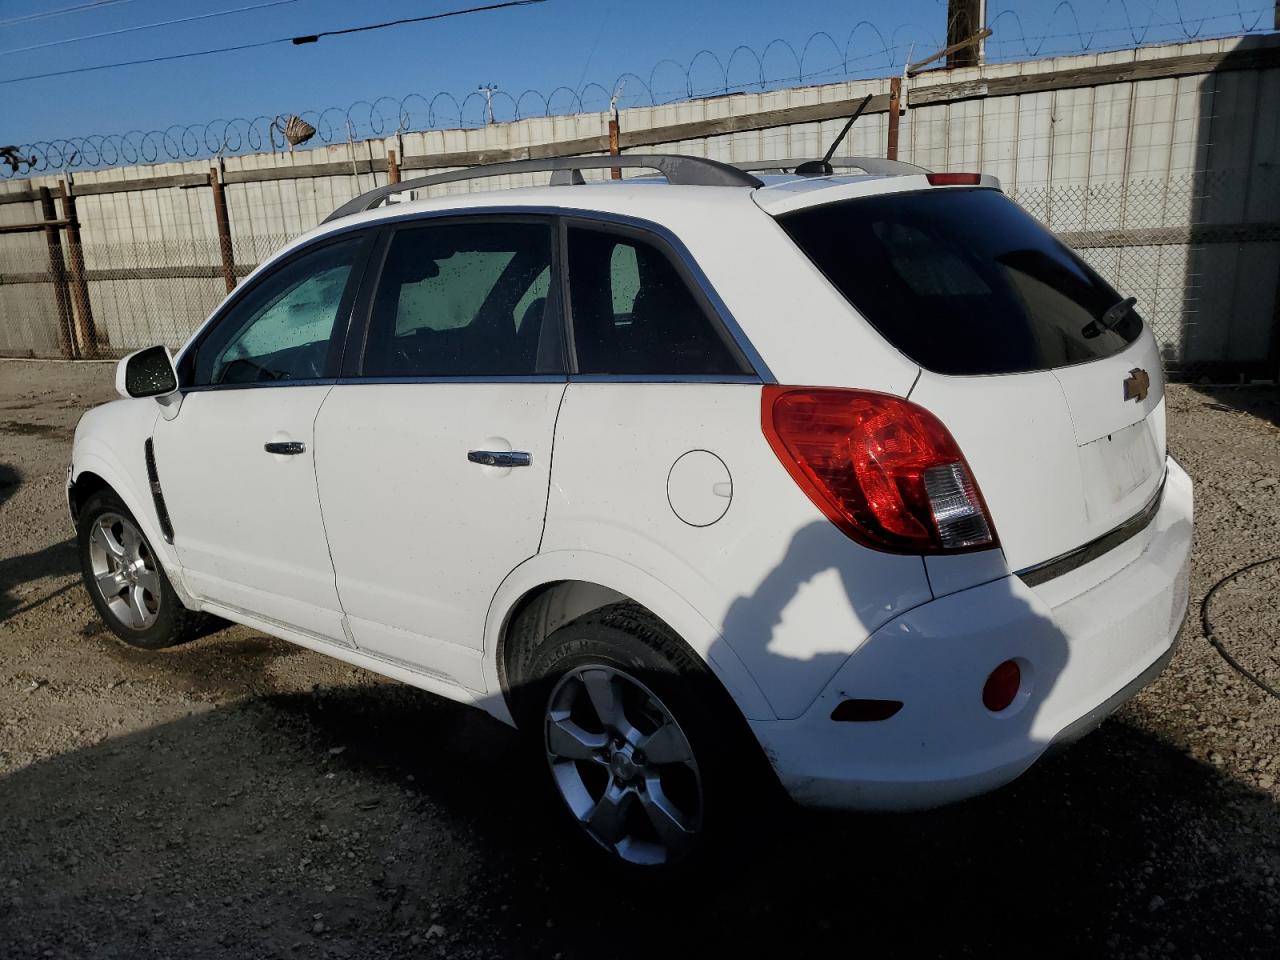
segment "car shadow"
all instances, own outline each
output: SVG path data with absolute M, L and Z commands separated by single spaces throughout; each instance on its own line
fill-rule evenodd
M 62 541 L 29 554 L 0 559 L 0 621 L 38 606 L 71 589 L 75 584 L 64 585 L 33 599 L 18 596 L 18 587 L 49 578 L 59 578 L 78 573 L 79 568 L 73 539 L 69 537 Z M 24 481 L 23 475 L 13 466 L 0 463 L 0 507 L 19 491 Z
M 787 809 L 741 825 L 723 855 L 684 870 L 634 876 L 611 869 L 576 831 L 565 829 L 541 762 L 514 731 L 478 711 L 400 684 L 320 686 L 305 694 L 265 695 L 246 683 L 247 696 L 232 704 L 34 763 L 0 779 L 0 956 L 296 955 L 382 957 L 421 955 L 588 958 L 666 955 L 820 956 L 871 949 L 906 954 L 1266 956 L 1274 942 L 1273 920 L 1280 910 L 1280 810 L 1270 797 L 1232 781 L 1150 729 L 1164 723 L 1139 700 L 1095 733 L 993 794 L 932 811 L 906 814 L 837 814 Z M 757 624 L 743 639 L 765 645 L 806 583 L 828 569 L 802 533 L 758 589 L 734 607 L 733 618 Z M 183 656 L 160 655 L 174 678 L 205 663 L 197 643 Z M 1013 733 L 1035 743 L 1034 708 Z M 1062 670 L 1067 656 L 1048 641 L 1049 662 Z M 822 670 L 839 668 L 845 657 L 826 653 Z
M 731 603 L 708 659 L 717 663 L 721 643 L 746 664 L 779 716 L 820 724 L 810 729 L 825 738 L 816 750 L 842 752 L 865 758 L 860 769 L 878 771 L 867 779 L 890 779 L 904 785 L 937 776 L 937 770 L 991 767 L 1041 753 L 1056 730 L 1039 721 L 1070 658 L 1069 642 L 1043 610 L 1033 609 L 1022 583 L 1008 576 L 932 603 L 923 559 L 890 557 L 914 562 L 921 593 L 896 608 L 856 606 L 880 585 L 865 586 L 883 555 L 851 546 L 832 524 L 822 519 L 800 528 L 754 591 Z M 1015 658 L 1022 670 L 1022 696 L 994 723 L 981 706 L 983 683 L 998 664 Z M 834 724 L 826 718 L 846 698 L 902 702 L 901 711 L 882 721 Z M 779 757 L 780 763 L 796 763 L 790 774 L 796 782 L 827 775 L 837 757 Z M 798 632 L 812 648 L 836 652 L 786 653 Z M 961 691 L 969 691 L 973 709 L 964 709 Z M 813 788 L 813 801 L 824 802 L 821 788 Z M 1004 745 L 997 762 L 994 738 Z M 863 786 L 850 784 L 842 792 L 851 793 Z M 910 741 L 912 751 L 893 750 Z M 798 611 L 785 631 L 779 629 Z M 809 751 L 796 744 L 790 752 Z M 816 585 L 825 578 L 826 592 Z
M 1263 929 L 1280 905 L 1262 862 L 1277 866 L 1276 805 L 1136 726 L 1140 712 L 1109 722 L 1099 732 L 995 795 L 925 814 L 842 816 L 799 812 L 743 832 L 736 853 L 688 873 L 629 878 L 602 869 L 594 854 L 553 829 L 548 794 L 530 789 L 531 765 L 514 732 L 478 712 L 402 686 L 322 688 L 309 694 L 252 699 L 36 763 L 0 780 L 0 951 L 9 956 L 411 956 L 438 947 L 448 955 L 585 958 L 667 955 L 824 956 L 871 948 L 903 954 L 1263 956 L 1275 942 Z

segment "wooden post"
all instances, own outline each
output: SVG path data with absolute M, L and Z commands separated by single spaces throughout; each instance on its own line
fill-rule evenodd
M 620 140 L 619 142 L 620 130 L 616 110 L 610 118 L 608 123 L 609 151 L 610 155 L 615 156 L 620 155 Z M 621 168 L 612 166 L 610 175 L 611 179 L 618 180 L 622 178 Z
M 82 357 L 96 357 L 99 347 L 88 290 L 82 246 L 74 196 L 67 188 L 66 182 L 59 180 L 59 189 L 62 205 L 63 219 L 67 222 L 66 234 L 72 297 L 75 315 L 74 330 L 77 349 Z
M 887 159 L 898 160 L 899 129 L 902 81 L 900 77 L 893 77 L 890 83 L 890 95 L 886 155 Z
M 77 355 L 73 328 L 72 309 L 58 226 L 50 225 L 45 228 L 48 249 L 50 270 L 58 312 L 60 346 L 67 359 L 75 359 Z M 43 185 L 38 191 L 43 219 L 47 222 L 58 221 L 50 188 Z
M 217 168 L 213 167 L 210 171 L 209 181 L 212 189 L 216 224 L 226 290 L 229 294 L 236 286 L 235 268 L 229 222 L 223 189 Z
M 949 68 L 977 65 L 979 60 L 979 40 L 975 38 L 972 43 L 963 43 L 973 37 L 983 28 L 983 0 L 948 0 L 947 29 L 947 47 L 960 44 L 959 48 L 948 54 L 945 65 Z
M 396 151 L 392 150 L 387 150 L 387 164 L 388 182 L 391 184 L 396 184 L 401 182 L 400 170 L 398 164 Z

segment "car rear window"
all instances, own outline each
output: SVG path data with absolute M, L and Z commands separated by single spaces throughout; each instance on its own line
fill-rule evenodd
M 1005 374 L 1057 368 L 1113 355 L 1132 343 L 1142 331 L 1142 320 L 1134 310 L 1126 310 L 1108 330 L 1098 323 L 1121 295 L 1037 221 L 996 189 L 938 189 L 868 197 L 803 209 L 778 218 L 789 236 L 849 301 L 885 338 L 918 364 L 936 372 L 953 375 Z

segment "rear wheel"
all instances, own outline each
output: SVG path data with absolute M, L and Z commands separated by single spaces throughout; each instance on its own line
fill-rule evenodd
M 592 839 L 627 863 L 658 864 L 682 860 L 696 848 L 702 828 L 705 803 L 701 771 L 686 732 L 661 698 L 633 675 L 612 665 L 589 663 L 564 673 L 551 693 L 545 720 L 545 753 L 556 789 L 575 820 Z
M 113 492 L 105 489 L 91 496 L 78 515 L 78 543 L 83 580 L 95 608 L 105 624 L 121 639 L 134 646 L 150 649 L 169 647 L 194 637 L 205 620 L 203 615 L 186 609 L 179 600 L 149 542 L 131 513 Z
M 670 866 L 694 859 L 730 832 L 731 824 L 744 813 L 745 799 L 768 794 L 743 783 L 760 774 L 763 762 L 736 707 L 703 662 L 662 623 L 634 604 L 620 603 L 598 609 L 554 631 L 531 654 L 518 672 L 534 679 L 515 692 L 519 723 L 545 764 L 562 807 L 578 830 L 619 862 L 640 867 Z

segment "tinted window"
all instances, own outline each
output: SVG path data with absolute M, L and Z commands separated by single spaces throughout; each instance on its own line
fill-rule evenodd
M 550 288 L 552 244 L 550 227 L 544 223 L 486 223 L 429 225 L 398 230 L 393 235 L 374 300 L 363 366 L 366 376 L 502 376 L 531 375 L 539 372 L 539 351 Z M 548 324 L 548 337 L 559 336 L 553 324 Z
M 568 232 L 570 293 L 578 371 L 583 374 L 653 375 L 737 375 L 746 372 L 669 259 L 658 248 L 643 241 L 583 228 L 571 228 Z
M 1109 331 L 1096 323 L 1121 297 L 1115 290 L 1033 218 L 998 191 L 949 189 L 857 199 L 806 209 L 781 217 L 779 222 L 815 264 L 884 337 L 921 366 L 945 374 L 1000 374 L 1057 368 L 1115 354 L 1137 339 L 1143 325 L 1136 312 L 1128 310 Z
M 191 385 L 198 386 L 283 380 L 320 378 L 327 375 L 326 363 L 335 323 L 340 315 L 352 270 L 364 243 L 364 236 L 351 236 L 300 255 L 254 284 L 221 318 L 196 348 Z

